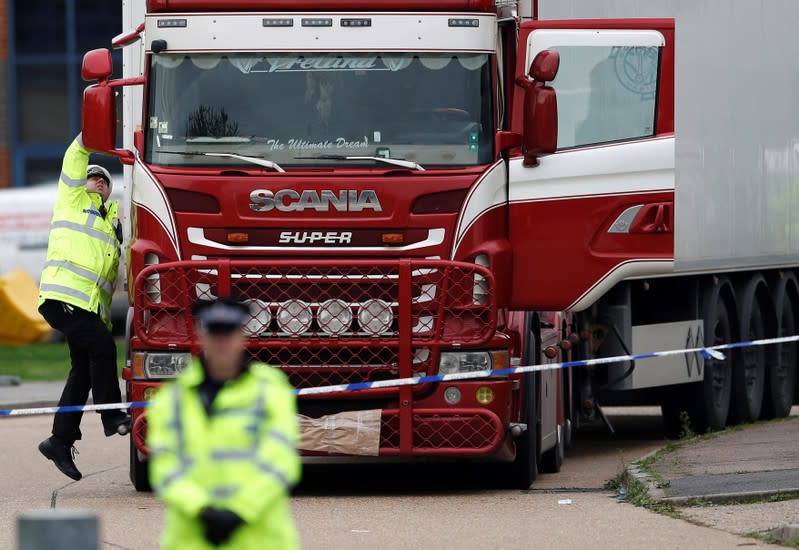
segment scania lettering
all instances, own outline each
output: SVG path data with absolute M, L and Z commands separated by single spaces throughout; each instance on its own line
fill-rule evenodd
M 243 301 L 253 314 L 246 328 L 248 354 L 283 370 L 297 389 L 671 349 L 796 333 L 799 322 L 799 137 L 797 3 L 650 0 L 237 0 L 130 0 L 123 3 L 123 79 L 113 81 L 109 50 L 87 52 L 82 76 L 96 82 L 84 91 L 83 141 L 91 149 L 120 157 L 125 166 L 129 309 L 127 396 L 132 401 L 146 400 L 163 380 L 175 376 L 198 346 L 190 311 L 194 301 L 225 297 Z M 726 358 L 672 357 L 524 375 L 301 397 L 305 456 L 384 457 L 406 460 L 473 460 L 507 485 L 527 488 L 540 470 L 557 472 L 576 427 L 603 418 L 600 405 L 660 405 L 667 430 L 676 434 L 687 417 L 695 432 L 787 413 L 795 399 L 798 348 L 794 345 L 729 353 Z M 131 443 L 131 479 L 138 489 L 147 488 L 147 411 L 136 410 Z M 337 437 L 353 417 L 370 429 Z M 122 149 L 115 143 L 117 117 L 124 121 Z M 114 99 L 118 89 L 124 94 L 119 118 Z
M 381 212 L 382 208 L 376 193 L 372 190 L 344 190 L 336 192 L 328 190 L 319 192 L 312 190 L 305 190 L 300 192 L 290 189 L 286 189 L 275 192 L 260 189 L 253 191 L 250 195 L 250 206 L 252 210 L 259 212 L 268 212 L 274 209 L 283 212 L 301 212 L 307 209 L 319 212 L 327 212 L 331 207 L 338 212 L 360 212 L 366 210 Z
M 336 244 L 347 244 L 351 243 L 352 237 L 352 232 L 334 232 L 305 231 L 301 232 L 280 232 L 279 244 L 287 244 L 291 243 L 300 244 L 313 243 Z

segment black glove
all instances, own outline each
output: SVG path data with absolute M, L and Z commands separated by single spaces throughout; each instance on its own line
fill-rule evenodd
M 230 510 L 210 507 L 207 507 L 201 510 L 200 517 L 204 527 L 206 539 L 214 546 L 218 546 L 225 543 L 229 540 L 233 533 L 243 522 L 242 518 Z

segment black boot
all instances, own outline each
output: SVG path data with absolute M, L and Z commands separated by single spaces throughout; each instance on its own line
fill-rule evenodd
M 53 461 L 56 467 L 65 475 L 76 481 L 82 479 L 82 474 L 77 468 L 74 462 L 74 456 L 77 452 L 74 446 L 66 444 L 55 436 L 52 436 L 39 444 L 38 449 L 46 458 Z
M 129 434 L 131 427 L 131 417 L 127 414 L 107 420 L 103 419 L 104 431 L 105 436 L 109 437 L 118 434 L 123 436 Z

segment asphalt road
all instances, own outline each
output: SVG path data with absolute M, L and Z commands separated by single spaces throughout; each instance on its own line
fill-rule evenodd
M 602 489 L 605 482 L 616 475 L 624 462 L 638 458 L 662 444 L 659 418 L 652 409 L 639 409 L 611 415 L 618 433 L 611 439 L 600 426 L 579 432 L 560 474 L 541 475 L 531 491 L 494 489 L 484 466 L 449 464 L 308 466 L 304 471 L 305 478 L 292 502 L 303 545 L 307 549 L 350 548 L 506 548 L 510 549 L 579 547 L 604 548 L 710 548 L 759 547 L 755 541 L 663 516 L 616 501 L 611 493 Z M 49 417 L 0 419 L 3 451 L 0 455 L 0 548 L 15 548 L 15 520 L 21 512 L 50 507 L 94 509 L 100 516 L 104 548 L 156 549 L 162 521 L 162 506 L 152 495 L 136 493 L 127 480 L 128 441 L 123 437 L 103 438 L 98 415 L 87 415 L 77 461 L 85 479 L 73 483 L 39 455 L 35 445 L 49 433 Z

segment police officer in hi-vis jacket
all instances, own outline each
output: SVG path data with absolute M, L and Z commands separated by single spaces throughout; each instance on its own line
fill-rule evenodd
M 161 387 L 147 413 L 147 445 L 151 451 L 150 478 L 153 488 L 166 505 L 167 512 L 162 544 L 164 549 L 206 549 L 218 547 L 242 550 L 280 549 L 291 550 L 299 545 L 289 506 L 289 492 L 300 478 L 300 462 L 296 447 L 298 436 L 295 395 L 284 373 L 262 363 L 249 361 L 245 354 L 243 327 L 251 317 L 247 307 L 239 303 L 220 300 L 195 306 L 196 327 L 202 352 L 175 381 Z
M 117 214 L 117 204 L 108 200 L 111 192 L 112 180 L 107 170 L 99 166 L 88 164 L 90 152 L 85 148 L 79 135 L 68 148 L 64 157 L 52 219 L 46 260 L 41 277 L 39 297 L 39 311 L 50 325 L 64 334 L 70 350 L 71 368 L 59 402 L 60 406 L 86 404 L 90 389 L 96 404 L 121 402 L 118 378 L 116 346 L 111 331 L 110 308 L 118 271 L 122 233 Z M 74 462 L 74 441 L 81 439 L 81 411 L 55 415 L 51 436 L 39 445 L 40 452 L 55 464 L 59 471 L 78 481 L 82 476 Z M 120 409 L 100 412 L 105 435 L 126 434 L 130 431 L 130 417 Z

